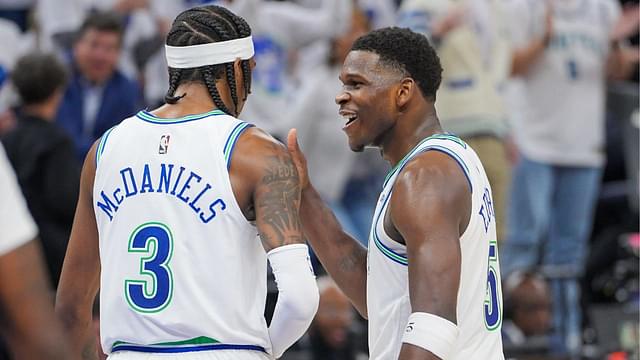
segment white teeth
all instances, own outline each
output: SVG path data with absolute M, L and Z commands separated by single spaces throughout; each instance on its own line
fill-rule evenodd
M 357 115 L 355 114 L 341 114 L 341 117 L 345 120 L 347 125 L 349 124 L 357 119 Z

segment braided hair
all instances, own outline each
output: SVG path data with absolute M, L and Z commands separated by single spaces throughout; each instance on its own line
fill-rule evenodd
M 170 46 L 184 46 L 197 45 L 243 38 L 251 35 L 251 29 L 244 19 L 234 14 L 226 8 L 214 5 L 195 7 L 180 13 L 174 21 L 166 39 L 166 44 Z M 225 74 L 233 103 L 237 113 L 238 105 L 238 95 L 236 90 L 235 73 L 233 62 L 223 64 L 209 65 L 185 69 L 169 67 L 169 88 L 165 97 L 165 103 L 174 104 L 185 95 L 175 96 L 176 88 L 183 83 L 194 81 L 202 82 L 207 88 L 217 108 L 230 115 L 237 116 L 230 111 L 222 100 L 215 84 Z M 241 65 L 243 79 L 245 84 L 244 89 L 243 100 L 249 95 L 251 84 L 251 77 L 249 60 L 242 60 Z

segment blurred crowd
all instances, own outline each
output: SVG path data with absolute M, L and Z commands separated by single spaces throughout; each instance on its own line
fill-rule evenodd
M 107 130 L 138 111 L 162 105 L 169 82 L 163 44 L 172 20 L 182 10 L 205 3 L 220 3 L 246 19 L 252 28 L 257 64 L 253 74 L 251 95 L 240 117 L 283 140 L 289 128 L 297 128 L 315 186 L 334 211 L 345 229 L 366 245 L 375 202 L 388 167 L 372 149 L 357 154 L 348 150 L 334 99 L 341 85 L 337 75 L 353 40 L 373 29 L 388 26 L 408 27 L 426 35 L 439 53 L 444 71 L 435 106 L 444 129 L 462 138 L 478 152 L 491 182 L 498 225 L 504 301 L 503 338 L 508 359 L 630 359 L 639 355 L 638 226 L 638 59 L 639 1 L 595 0 L 17 0 L 0 0 L 0 138 L 35 225 L 53 290 L 57 284 L 74 215 L 81 164 L 90 146 Z M 285 359 L 367 359 L 366 325 L 314 258 L 321 297 L 319 311 L 307 335 L 285 354 Z M 2 179 L 0 192 L 0 274 L 13 249 L 1 245 L 11 226 L 6 192 L 12 187 Z M 6 346 L 0 346 L 0 359 L 11 358 Z

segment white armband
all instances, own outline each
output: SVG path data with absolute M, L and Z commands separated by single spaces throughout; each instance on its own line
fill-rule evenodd
M 446 319 L 432 314 L 420 312 L 414 312 L 409 316 L 408 323 L 401 342 L 414 345 L 429 351 L 443 360 L 449 359 L 458 336 L 458 329 L 457 325 Z
M 272 345 L 273 355 L 278 358 L 305 333 L 311 323 L 318 308 L 319 294 L 313 271 L 309 258 L 308 247 L 304 244 L 292 244 L 276 248 L 269 252 L 267 256 L 272 268 L 279 293 L 271 323 L 268 330 Z

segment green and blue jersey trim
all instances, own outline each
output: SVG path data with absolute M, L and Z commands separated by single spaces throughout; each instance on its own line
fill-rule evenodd
M 113 126 L 104 133 L 100 139 L 100 140 L 96 149 L 95 162 L 96 166 L 96 168 L 102 155 L 105 149 L 107 141 L 109 136 L 112 131 L 116 126 Z
M 468 182 L 471 192 L 473 191 L 472 183 L 470 179 L 469 170 L 462 158 L 450 149 L 439 145 L 430 145 L 422 149 L 419 148 L 427 141 L 433 139 L 453 141 L 464 149 L 467 149 L 467 144 L 455 135 L 447 134 L 435 134 L 420 141 L 394 168 L 390 170 L 385 179 L 383 185 L 383 189 L 386 187 L 393 175 L 400 172 L 409 161 L 416 155 L 430 150 L 434 150 L 442 152 L 453 158 L 459 165 L 463 171 Z
M 227 165 L 227 169 L 230 169 L 232 155 L 235 144 L 242 133 L 248 128 L 253 127 L 253 125 L 245 122 L 241 122 L 236 125 L 227 139 L 224 146 L 223 151 L 224 158 Z
M 456 153 L 449 149 L 440 145 L 430 145 L 423 148 L 419 148 L 427 141 L 433 139 L 453 141 L 466 150 L 467 146 L 466 143 L 456 136 L 451 134 L 435 134 L 420 141 L 388 174 L 385 179 L 383 187 L 383 192 L 386 187 L 393 176 L 401 171 L 408 162 L 416 155 L 423 152 L 431 150 L 443 152 L 453 158 L 459 165 L 463 171 L 472 192 L 472 184 L 469 175 L 469 170 L 464 161 Z M 372 227 L 371 233 L 374 243 L 378 249 L 384 256 L 401 265 L 408 266 L 408 259 L 406 255 L 399 254 L 387 246 L 382 242 L 378 233 L 377 225 L 384 210 L 382 210 L 377 215 Z M 383 202 L 382 209 L 385 209 L 392 194 L 390 191 Z
M 425 147 L 423 151 L 435 150 L 446 154 L 453 158 L 458 164 L 462 170 L 466 178 L 471 192 L 473 192 L 473 188 L 469 173 L 469 170 L 464 161 L 454 152 L 447 148 L 437 145 L 432 145 L 432 146 Z
M 248 350 L 266 352 L 263 347 L 255 345 L 231 344 L 224 344 L 215 339 L 203 336 L 186 340 L 167 342 L 146 345 L 142 345 L 118 341 L 114 342 L 111 352 L 122 351 L 129 351 L 149 353 L 179 353 L 216 350 Z
M 149 112 L 144 110 L 137 113 L 135 116 L 144 121 L 155 124 L 175 124 L 188 122 L 203 119 L 211 116 L 226 115 L 224 112 L 218 109 L 216 109 L 205 113 L 189 115 L 183 117 L 177 118 L 163 118 L 157 117 Z
M 382 243 L 378 234 L 377 229 L 377 225 L 383 212 L 386 207 L 388 202 L 391 197 L 391 194 L 389 194 L 384 201 L 381 210 L 378 214 L 372 226 L 372 234 L 374 242 L 376 246 L 384 256 L 397 263 L 401 265 L 408 266 L 408 260 L 406 255 L 402 255 L 395 252 L 391 249 Z

